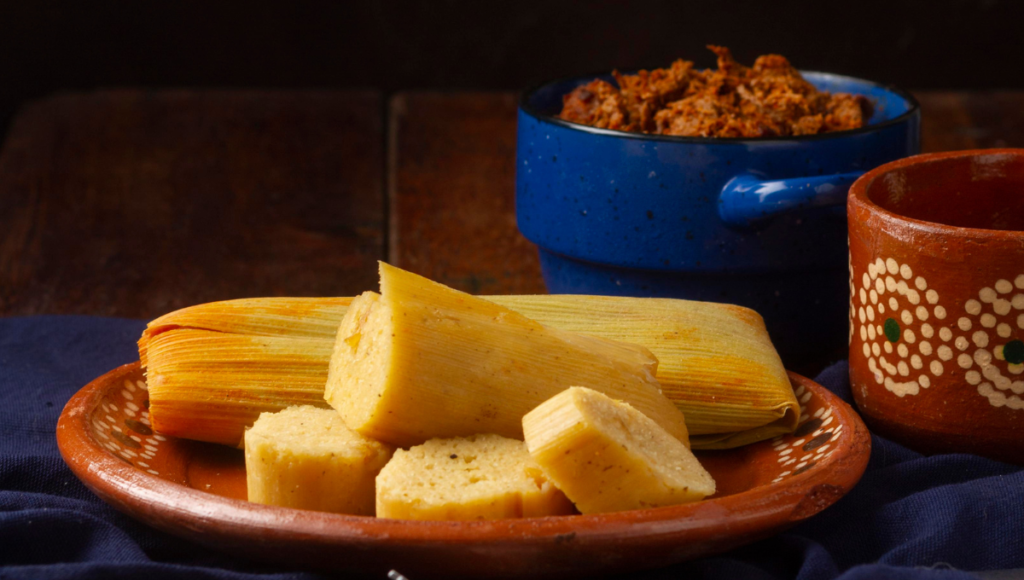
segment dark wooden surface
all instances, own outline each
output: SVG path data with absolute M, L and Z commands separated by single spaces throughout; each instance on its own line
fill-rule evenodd
M 398 95 L 391 100 L 388 174 L 390 209 L 390 262 L 444 283 L 476 294 L 544 293 L 536 249 L 517 230 L 514 209 L 516 95 L 497 93 L 443 94 L 421 93 Z
M 376 286 L 375 260 L 384 259 L 464 290 L 485 294 L 543 292 L 535 249 L 517 233 L 514 217 L 515 96 L 510 93 L 404 93 L 387 100 L 370 92 L 160 92 L 111 91 L 60 96 L 33 103 L 19 113 L 0 155 L 0 315 L 79 313 L 148 318 L 185 305 L 226 298 L 265 295 L 351 295 Z M 1024 145 L 1024 92 L 946 93 L 919 93 L 924 110 L 923 145 L 925 151 Z
M 375 285 L 375 261 L 384 254 L 384 203 L 382 189 L 384 164 L 383 99 L 374 93 L 288 92 L 153 92 L 117 91 L 58 96 L 30 104 L 16 119 L 0 157 L 0 314 L 79 313 L 145 318 L 197 302 L 260 295 L 349 295 Z

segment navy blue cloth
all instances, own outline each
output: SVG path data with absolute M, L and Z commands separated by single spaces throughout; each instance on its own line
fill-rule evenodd
M 89 492 L 62 463 L 55 441 L 55 427 L 61 409 L 74 393 L 92 379 L 117 366 L 138 359 L 134 344 L 145 324 L 141 321 L 83 317 L 0 318 L 0 579 L 90 579 L 94 578 L 201 579 L 317 579 L 321 575 L 248 563 L 152 530 L 113 510 Z M 853 580 L 878 578 L 908 580 L 978 578 L 971 571 L 1024 568 L 1024 469 L 970 455 L 922 456 L 890 441 L 874 436 L 871 462 L 860 484 L 834 506 L 783 534 L 724 554 L 645 574 L 639 578 Z M 818 376 L 818 382 L 850 401 L 846 363 L 837 363 Z

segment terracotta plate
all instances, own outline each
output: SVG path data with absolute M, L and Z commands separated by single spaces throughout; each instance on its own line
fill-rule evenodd
M 68 402 L 58 423 L 57 436 L 62 456 L 76 475 L 101 498 L 127 514 L 164 531 L 246 557 L 304 568 L 363 571 L 381 575 L 393 568 L 414 579 L 495 576 L 564 577 L 655 568 L 719 552 L 772 535 L 825 509 L 848 491 L 861 477 L 871 451 L 867 428 L 852 409 L 821 386 L 799 375 L 790 374 L 804 413 L 795 434 L 733 450 L 697 453 L 717 481 L 719 493 L 710 499 L 688 505 L 597 515 L 463 522 L 425 522 L 377 519 L 264 506 L 245 502 L 244 460 L 240 450 L 164 437 L 149 429 L 148 392 L 138 362 L 114 370 L 91 382 Z

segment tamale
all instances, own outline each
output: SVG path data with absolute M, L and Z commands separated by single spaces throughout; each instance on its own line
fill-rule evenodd
M 770 341 L 761 317 L 751 310 L 729 305 L 670 299 L 559 295 L 531 296 L 486 296 L 487 300 L 503 305 L 543 324 L 565 330 L 638 344 L 649 349 L 660 360 L 656 376 L 665 395 L 678 406 L 686 418 L 691 444 L 695 449 L 726 449 L 791 432 L 798 422 L 799 408 L 783 366 Z M 281 352 L 275 341 L 300 336 L 318 342 L 317 360 L 303 355 L 303 361 L 320 368 L 325 380 L 337 329 L 352 298 L 258 298 L 202 304 L 173 312 L 152 321 L 139 341 L 140 355 L 149 373 L 170 374 L 167 357 L 148 364 L 146 353 L 155 337 L 171 340 L 176 333 L 189 329 L 212 330 L 209 346 L 238 334 L 262 336 L 263 342 L 232 343 L 233 354 L 222 351 L 222 355 L 255 367 L 268 368 L 261 360 L 263 349 Z M 307 403 L 322 395 L 324 384 L 316 386 L 306 383 L 276 390 L 264 388 L 253 393 L 254 409 L 234 427 L 235 443 L 261 412 Z M 231 377 L 222 374 L 206 377 L 194 373 L 189 380 L 190 394 L 177 397 L 177 411 L 206 414 L 207 400 L 198 396 L 204 387 L 222 393 L 230 390 Z M 235 410 L 244 408 L 249 397 L 243 386 L 232 391 L 239 400 Z M 197 435 L 178 429 L 181 437 L 203 438 Z M 279 397 L 272 406 L 266 400 L 271 396 Z M 170 392 L 158 392 L 157 400 Z
M 552 295 L 548 296 L 504 296 L 487 298 L 550 326 L 584 334 L 639 344 L 649 349 L 659 360 L 657 378 L 665 395 L 684 412 L 692 445 L 695 449 L 724 449 L 743 445 L 793 431 L 799 418 L 799 407 L 784 367 L 770 340 L 761 316 L 752 310 L 732 305 L 672 299 L 615 297 L 583 295 Z
M 360 515 L 373 515 L 375 510 L 375 480 L 379 472 L 389 461 L 394 451 L 391 447 L 364 437 L 349 429 L 334 410 L 303 406 L 289 408 L 276 413 L 264 413 L 245 434 L 245 457 L 248 500 L 257 503 L 302 509 Z
M 689 449 L 648 417 L 625 402 L 617 401 L 591 389 L 573 387 L 561 392 L 525 415 L 522 420 L 527 449 L 544 473 L 576 506 L 581 513 L 589 514 L 674 505 L 700 500 L 716 491 L 716 483 Z
M 576 383 L 630 403 L 687 446 L 689 442 L 683 414 L 661 391 L 655 377 L 658 361 L 647 348 L 634 344 L 579 334 L 547 326 L 486 299 L 467 294 L 401 269 L 380 263 L 380 295 L 369 291 L 355 299 L 338 330 L 324 397 L 342 416 L 349 427 L 365 436 L 404 448 L 434 438 L 465 437 L 484 432 L 522 440 L 522 417 L 534 407 Z
M 574 513 L 573 504 L 545 476 L 528 451 L 524 442 L 491 434 L 482 434 L 464 438 L 433 439 L 407 450 L 398 450 L 376 479 L 376 516 L 383 518 L 418 520 L 480 520 L 567 515 Z

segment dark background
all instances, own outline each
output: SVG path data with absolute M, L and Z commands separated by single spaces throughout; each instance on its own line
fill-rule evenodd
M 610 69 L 665 65 L 680 55 L 707 67 L 713 63 L 705 43 L 728 45 L 744 63 L 767 51 L 784 54 L 801 69 L 830 71 L 878 80 L 912 89 L 971 89 L 1024 88 L 1024 1 L 1004 0 L 719 1 L 578 2 L 533 0 L 497 3 L 484 0 L 435 0 L 428 2 L 299 0 L 274 2 L 219 2 L 215 0 L 166 2 L 2 0 L 0 8 L 0 136 L 21 102 L 55 92 L 119 86 L 379 88 L 387 93 L 403 89 L 514 89 L 548 78 Z

